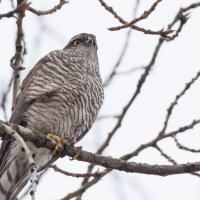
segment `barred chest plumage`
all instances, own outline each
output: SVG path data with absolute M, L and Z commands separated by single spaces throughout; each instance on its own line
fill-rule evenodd
M 55 51 L 49 54 L 49 59 L 56 60 L 57 65 L 47 62 L 40 70 L 38 76 L 43 78 L 38 81 L 33 81 L 30 86 L 31 88 L 28 96 L 35 95 L 35 92 L 41 92 L 42 85 L 48 84 L 48 92 L 46 92 L 34 102 L 24 114 L 23 118 L 26 122 L 28 127 L 34 130 L 39 130 L 45 133 L 51 133 L 66 138 L 71 141 L 76 142 L 84 136 L 91 127 L 97 115 L 103 100 L 103 90 L 101 78 L 99 74 L 98 64 L 98 60 L 93 59 L 91 63 L 89 59 L 79 55 L 69 57 L 65 51 Z M 50 76 L 52 80 L 49 80 Z

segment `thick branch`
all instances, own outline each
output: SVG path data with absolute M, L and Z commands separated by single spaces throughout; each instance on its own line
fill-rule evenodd
M 145 163 L 141 163 L 129 162 L 119 159 L 103 156 L 93 153 L 88 152 L 72 146 L 67 144 L 65 149 L 63 149 L 62 156 L 66 155 L 72 157 L 76 157 L 77 160 L 91 163 L 105 167 L 109 169 L 114 169 L 127 172 L 134 173 L 152 174 L 155 175 L 164 176 L 176 174 L 187 173 L 195 172 L 200 170 L 200 162 L 191 163 L 174 165 L 175 166 L 167 165 L 150 165 Z M 50 149 L 55 145 L 53 142 L 48 140 L 43 134 L 39 133 L 38 132 L 34 133 L 30 130 L 24 128 L 17 125 L 12 125 L 13 129 L 17 130 L 19 135 L 24 138 L 25 141 L 29 141 L 34 142 L 35 145 L 39 147 L 46 147 Z M 1 134 L 4 135 L 9 133 L 10 136 L 12 129 L 5 129 L 5 124 L 1 120 L 0 125 Z M 43 145 L 41 145 L 41 141 L 43 141 Z

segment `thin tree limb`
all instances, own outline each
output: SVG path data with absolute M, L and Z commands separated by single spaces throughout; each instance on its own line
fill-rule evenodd
M 103 175 L 99 172 L 89 173 L 74 173 L 65 171 L 55 165 L 50 165 L 49 168 L 51 168 L 56 172 L 58 172 L 64 175 L 78 178 L 88 177 L 92 177 L 99 178 Z
M 192 84 L 198 79 L 200 75 L 200 71 L 198 72 L 197 73 L 194 78 L 193 78 L 187 83 L 186 84 L 184 88 L 180 93 L 181 94 L 178 94 L 173 102 L 172 102 L 170 106 L 167 110 L 167 114 L 165 119 L 163 127 L 159 134 L 164 134 L 167 128 L 169 120 L 172 114 L 172 112 L 174 108 L 178 103 L 179 99 L 185 94 L 187 90 L 189 90 Z
M 51 14 L 58 11 L 58 10 L 62 8 L 62 6 L 66 4 L 67 3 L 69 2 L 65 0 L 60 0 L 58 4 L 52 8 L 48 10 L 44 11 L 37 10 L 31 7 L 28 8 L 29 11 L 39 16 Z
M 7 120 L 6 104 L 7 98 L 9 93 L 11 89 L 12 83 L 12 78 L 11 78 L 8 85 L 7 89 L 3 92 L 1 100 L 1 108 L 3 109 L 5 120 Z
M 163 37 L 169 38 L 168 34 L 173 32 L 173 30 L 165 30 L 165 31 L 162 29 L 158 31 L 154 31 L 150 30 L 137 26 L 133 24 L 129 27 L 140 32 L 144 32 L 142 33 L 146 34 L 159 35 Z M 103 0 L 99 0 L 100 3 L 105 9 L 106 10 L 112 14 L 116 19 L 123 24 L 127 24 L 129 22 L 127 22 L 118 15 L 116 11 L 114 11 L 114 9 L 106 4 Z M 111 28 L 112 29 L 108 29 L 114 31 L 116 29 L 114 27 L 114 30 Z
M 179 149 L 191 152 L 196 153 L 200 153 L 200 149 L 196 149 L 187 147 L 181 144 L 178 140 L 174 134 L 173 136 L 172 136 L 176 144 L 176 145 Z
M 120 26 L 109 28 L 109 30 L 118 30 L 130 27 L 131 26 L 136 23 L 149 17 L 150 14 L 155 10 L 157 6 L 162 0 L 157 0 L 157 1 L 153 3 L 153 4 L 148 10 L 144 11 L 142 15 L 134 19 L 130 22 L 124 24 Z

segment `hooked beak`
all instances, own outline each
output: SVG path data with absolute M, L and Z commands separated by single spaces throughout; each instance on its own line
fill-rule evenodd
M 94 43 L 92 38 L 91 37 L 87 37 L 87 38 L 84 42 L 86 46 L 92 46 Z

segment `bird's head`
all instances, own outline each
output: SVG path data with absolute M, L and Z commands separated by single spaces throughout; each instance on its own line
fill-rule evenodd
M 73 48 L 71 49 L 96 49 L 97 51 L 97 46 L 96 37 L 94 35 L 85 33 L 81 33 L 81 34 L 75 36 L 71 38 L 72 39 L 68 42 L 67 46 L 63 49 Z
M 96 38 L 94 35 L 85 33 L 81 33 L 81 34 L 74 36 L 68 43 L 64 49 L 64 53 L 65 51 L 69 57 L 70 54 L 70 56 L 82 58 L 82 60 L 81 62 L 85 61 L 87 63 L 83 65 L 82 66 L 89 69 L 90 67 L 90 71 L 94 71 L 98 73 L 96 74 L 99 74 L 99 68 L 97 52 L 97 45 Z

